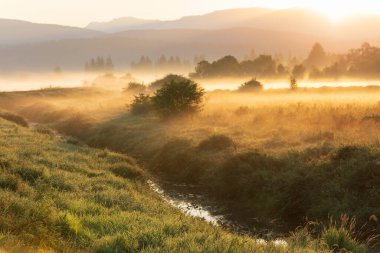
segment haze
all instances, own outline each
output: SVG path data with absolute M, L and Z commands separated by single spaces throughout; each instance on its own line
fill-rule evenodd
M 49 23 L 83 27 L 92 21 L 107 21 L 118 17 L 131 16 L 141 18 L 168 20 L 179 18 L 183 16 L 202 14 L 216 10 L 235 8 L 263 7 L 279 9 L 299 7 L 304 8 L 309 8 L 321 12 L 335 20 L 347 15 L 355 13 L 380 13 L 380 2 L 368 0 L 358 1 L 351 0 L 347 1 L 309 1 L 291 0 L 277 1 L 273 0 L 265 1 L 261 0 L 257 1 L 249 0 L 212 0 L 208 1 L 196 0 L 191 1 L 179 0 L 163 0 L 159 1 L 147 0 L 134 1 L 132 0 L 83 0 L 79 1 L 75 0 L 58 1 L 40 0 L 1 0 L 0 17 L 4 18 L 25 20 L 42 23 Z

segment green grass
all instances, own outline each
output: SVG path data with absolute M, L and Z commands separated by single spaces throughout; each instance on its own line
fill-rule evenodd
M 380 152 L 378 123 L 368 119 L 367 115 L 379 115 L 380 104 L 376 92 L 370 94 L 367 89 L 338 93 L 317 91 L 289 93 L 264 92 L 259 95 L 237 95 L 233 93 L 210 93 L 203 113 L 195 117 L 163 121 L 153 114 L 135 116 L 128 113 L 125 105 L 129 98 L 110 96 L 90 98 L 70 95 L 76 94 L 71 89 L 66 97 L 63 91 L 58 90 L 44 99 L 32 94 L 24 95 L 26 101 L 22 100 L 22 94 L 5 94 L 10 98 L 20 96 L 17 100 L 7 100 L 10 104 L 21 101 L 14 110 L 32 121 L 46 123 L 63 133 L 75 136 L 92 147 L 106 148 L 131 155 L 143 163 L 148 170 L 176 183 L 181 182 L 197 184 L 208 194 L 222 203 L 229 201 L 231 210 L 244 217 L 253 218 L 269 229 L 274 219 L 289 231 L 304 224 L 306 219 L 321 221 L 327 224 L 330 218 L 339 219 L 342 214 L 356 216 L 360 226 L 366 222 L 366 232 L 355 240 L 344 236 L 345 228 L 330 227 L 324 231 L 305 236 L 300 230 L 288 240 L 302 248 L 324 245 L 337 251 L 354 242 L 353 252 L 361 252 L 363 246 L 356 241 L 365 242 L 371 231 L 379 234 L 380 224 L 368 218 L 380 213 L 379 175 Z M 24 182 L 38 184 L 46 171 L 31 166 L 27 172 L 16 171 L 0 180 L 0 185 L 9 191 L 23 187 Z M 147 175 L 140 170 L 123 170 L 123 166 L 112 163 L 106 166 L 108 173 L 117 178 L 127 180 L 131 177 L 138 183 Z M 121 245 L 125 245 L 126 241 L 118 235 L 113 244 L 107 239 L 103 239 L 116 250 Z M 47 131 L 36 129 L 41 133 L 46 132 L 45 138 L 52 138 L 52 134 Z M 65 99 L 58 99 L 55 94 L 59 94 Z M 67 164 L 68 158 L 62 160 L 62 164 Z M 336 244 L 346 246 L 337 249 Z M 349 231 L 348 236 L 358 231 Z M 311 239 L 324 235 L 319 240 Z M 68 143 L 79 143 L 71 139 Z M 66 223 L 72 220 L 69 215 Z M 69 165 L 67 171 L 73 170 Z M 154 238 L 155 243 L 161 241 Z M 75 222 L 74 227 L 79 231 Z
M 234 235 L 194 218 L 187 217 L 161 200 L 159 196 L 150 190 L 145 182 L 146 175 L 130 157 L 107 151 L 72 145 L 63 140 L 56 140 L 51 134 L 42 134 L 35 130 L 31 130 L 0 119 L 0 249 L 12 252 L 54 251 L 59 252 L 328 252 L 327 246 L 318 240 L 312 240 L 304 245 L 293 243 L 287 248 L 270 244 L 264 246 L 251 237 Z M 288 242 L 296 241 L 291 236 Z

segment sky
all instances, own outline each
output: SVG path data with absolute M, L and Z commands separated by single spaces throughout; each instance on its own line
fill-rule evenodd
M 108 21 L 120 17 L 131 16 L 140 18 L 169 20 L 179 18 L 183 16 L 191 15 L 204 14 L 212 11 L 233 8 L 264 7 L 278 9 L 297 7 L 314 9 L 325 14 L 334 20 L 338 20 L 347 15 L 359 12 L 362 13 L 373 13 L 380 14 L 380 0 L 374 0 L 299 0 L 203 0 L 0 0 L 0 18 L 16 19 L 42 23 L 52 23 L 57 24 L 83 27 L 93 21 Z

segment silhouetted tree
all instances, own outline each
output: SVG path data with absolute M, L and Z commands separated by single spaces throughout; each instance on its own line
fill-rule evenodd
M 114 69 L 114 65 L 112 61 L 111 57 L 107 57 L 107 58 L 105 61 L 103 57 L 98 56 L 95 60 L 95 58 L 93 58 L 85 63 L 85 69 L 86 71 L 97 72 L 102 72 L 111 71 Z
M 306 67 L 305 69 L 304 65 L 300 64 L 301 65 L 297 65 L 293 68 L 292 72 L 292 76 L 297 79 L 303 79 L 305 77 L 306 71 Z
M 307 60 L 306 58 L 305 65 L 307 65 L 309 67 L 314 67 L 319 68 L 324 67 L 327 63 L 327 55 L 321 44 L 317 43 L 312 47 L 312 48 L 309 54 Z

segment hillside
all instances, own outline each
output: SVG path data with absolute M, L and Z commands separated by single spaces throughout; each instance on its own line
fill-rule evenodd
M 200 15 L 184 17 L 177 20 L 165 21 L 151 21 L 147 22 L 143 20 L 134 19 L 133 26 L 131 26 L 131 18 L 118 19 L 117 22 L 113 21 L 89 25 L 87 28 L 107 32 L 127 30 L 168 29 L 207 29 L 211 30 L 238 27 L 247 27 L 256 29 L 298 33 L 316 36 L 324 36 L 337 39 L 356 40 L 368 40 L 375 37 L 380 26 L 380 15 L 359 15 L 349 16 L 337 23 L 333 22 L 325 15 L 306 9 L 299 9 L 295 8 L 278 10 L 258 8 L 247 8 L 243 9 L 232 9 L 222 10 Z
M 83 38 L 89 38 L 103 35 L 102 32 L 95 31 L 81 28 L 64 26 L 48 24 L 39 24 L 23 21 L 16 20 L 0 19 L 0 45 L 19 44 L 24 44 L 37 43 L 47 41 L 55 41 L 64 39 Z
M 140 19 L 132 17 L 125 17 L 121 18 L 118 18 L 108 22 L 92 22 L 88 25 L 86 27 L 87 29 L 96 30 L 104 32 L 111 33 L 119 32 L 127 30 L 140 29 L 143 27 L 146 27 L 156 25 L 160 23 L 162 21 L 156 20 L 150 20 Z

